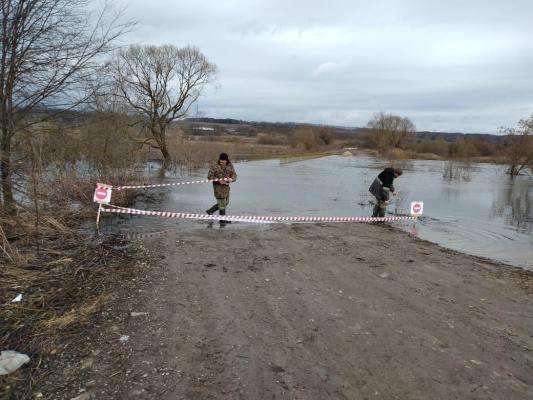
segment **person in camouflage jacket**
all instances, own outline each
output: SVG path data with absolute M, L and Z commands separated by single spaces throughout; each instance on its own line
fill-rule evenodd
M 217 163 L 210 168 L 207 178 L 210 180 L 227 178 L 228 181 L 213 182 L 214 193 L 217 203 L 207 210 L 207 214 L 211 215 L 218 210 L 220 215 L 224 215 L 229 202 L 230 188 L 230 183 L 235 181 L 237 179 L 237 175 L 231 162 L 227 154 L 225 153 L 221 153 Z

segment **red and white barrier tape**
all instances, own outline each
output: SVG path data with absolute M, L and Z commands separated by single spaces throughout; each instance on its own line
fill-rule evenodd
M 202 214 L 174 212 L 152 211 L 148 211 L 111 205 L 102 207 L 102 212 L 149 216 L 155 216 L 165 218 L 190 219 L 199 220 L 211 220 L 213 221 L 220 220 L 240 222 L 268 223 L 272 221 L 262 220 L 257 220 L 252 216 L 236 216 L 226 215 L 226 216 Z
M 294 222 L 362 222 L 367 223 L 400 221 L 405 220 L 413 220 L 417 217 L 409 216 L 377 217 L 314 217 L 292 216 L 264 216 L 242 215 L 238 216 L 232 215 L 213 215 L 189 213 L 158 211 L 147 211 L 110 205 L 102 207 L 101 211 L 111 213 L 138 215 L 163 217 L 164 218 L 190 219 L 197 220 L 220 220 L 238 222 L 263 223 Z
M 187 185 L 194 184 L 200 184 L 225 181 L 230 182 L 233 180 L 227 178 L 218 179 L 210 180 L 209 179 L 190 181 L 183 182 L 167 183 L 161 184 L 143 185 L 123 186 L 113 187 L 113 189 L 118 191 L 128 189 L 141 189 L 150 188 L 167 187 Z

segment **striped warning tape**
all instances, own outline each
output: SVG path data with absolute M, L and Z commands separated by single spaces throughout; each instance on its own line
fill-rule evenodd
M 102 207 L 101 211 L 103 212 L 123 214 L 150 216 L 155 216 L 165 218 L 183 219 L 204 220 L 217 221 L 222 220 L 227 221 L 242 222 L 265 223 L 269 223 L 274 221 L 260 220 L 256 220 L 256 218 L 252 216 L 234 216 L 226 215 L 226 216 L 202 214 L 174 212 L 152 211 L 148 211 L 136 209 L 122 207 L 111 205 Z
M 187 185 L 196 184 L 200 184 L 216 182 L 221 182 L 223 181 L 230 182 L 233 180 L 229 178 L 224 178 L 220 179 L 209 180 L 209 179 L 189 181 L 182 182 L 168 183 L 160 184 L 142 185 L 122 186 L 114 187 L 113 189 L 118 191 L 128 189 L 143 189 L 148 188 L 169 187 Z
M 154 216 L 166 218 L 188 219 L 199 220 L 218 220 L 240 222 L 263 223 L 296 222 L 361 222 L 366 223 L 385 222 L 389 222 L 407 220 L 413 220 L 417 217 L 409 216 L 377 217 L 314 217 L 292 216 L 264 216 L 242 215 L 238 216 L 232 215 L 212 215 L 191 213 L 156 211 L 148 211 L 109 205 L 102 208 L 101 212 L 149 216 Z

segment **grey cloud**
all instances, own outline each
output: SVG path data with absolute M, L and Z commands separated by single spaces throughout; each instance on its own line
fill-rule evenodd
M 513 125 L 518 119 L 533 113 L 533 27 L 529 20 L 533 12 L 533 1 L 500 0 L 440 1 L 412 0 L 399 2 L 394 0 L 358 1 L 279 0 L 229 1 L 158 0 L 149 2 L 134 0 L 128 2 L 128 13 L 142 24 L 127 40 L 133 42 L 187 44 L 197 45 L 219 68 L 217 89 L 210 88 L 201 99 L 198 108 L 208 116 L 277 121 L 298 121 L 358 126 L 365 125 L 373 113 L 383 110 L 409 116 L 419 129 L 456 131 L 495 132 L 500 125 Z

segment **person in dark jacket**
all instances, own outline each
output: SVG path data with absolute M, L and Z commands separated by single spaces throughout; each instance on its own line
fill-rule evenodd
M 395 178 L 397 178 L 403 174 L 401 169 L 388 167 L 384 169 L 372 183 L 369 189 L 370 193 L 376 197 L 377 202 L 374 208 L 372 217 L 384 217 L 391 193 L 394 194 L 395 190 L 393 183 Z
M 227 207 L 229 203 L 230 187 L 230 183 L 235 181 L 237 179 L 237 175 L 231 162 L 228 155 L 225 153 L 221 153 L 217 163 L 210 168 L 207 178 L 210 180 L 221 179 L 227 179 L 227 181 L 221 181 L 213 182 L 214 194 L 217 204 L 213 205 L 210 209 L 205 212 L 210 215 L 211 215 L 218 210 L 220 215 L 225 215 Z

